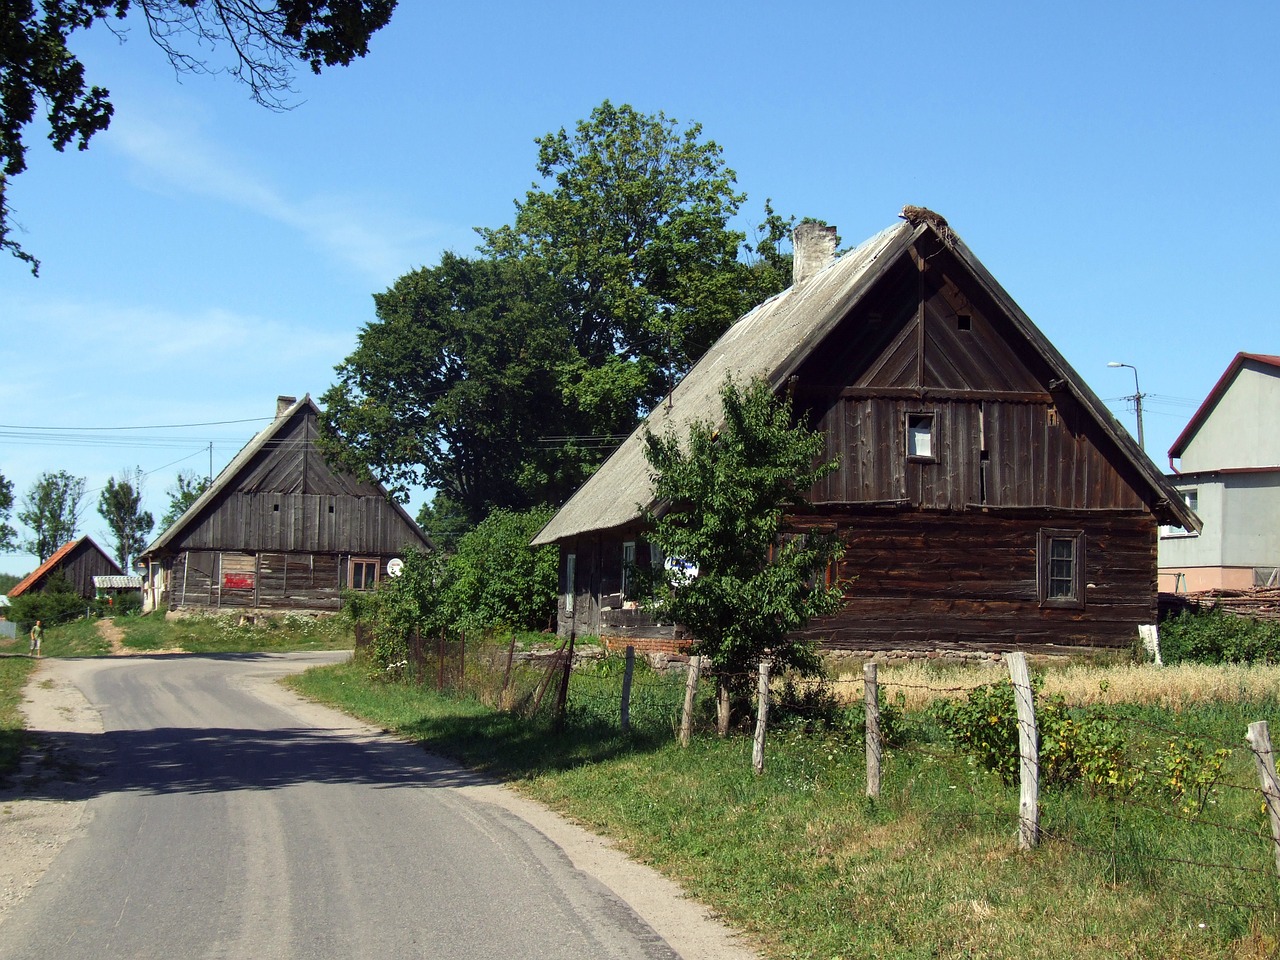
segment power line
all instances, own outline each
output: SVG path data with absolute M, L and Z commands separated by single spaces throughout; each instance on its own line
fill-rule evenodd
M 165 424 L 122 426 L 83 427 L 49 426 L 28 426 L 5 424 L 0 424 L 0 430 L 41 431 L 114 431 L 152 429 L 178 429 L 272 421 L 274 417 L 258 417 L 242 419 L 180 424 Z

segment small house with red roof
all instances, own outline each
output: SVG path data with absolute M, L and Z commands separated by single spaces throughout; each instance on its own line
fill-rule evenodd
M 1200 532 L 1162 526 L 1159 544 L 1159 580 L 1161 589 L 1168 592 L 1247 588 L 1280 584 L 1280 356 L 1238 352 L 1169 451 L 1170 483 L 1204 522 Z
M 119 576 L 124 573 L 115 561 L 87 535 L 64 545 L 36 569 L 17 584 L 10 590 L 8 596 L 13 599 L 28 593 L 38 593 L 44 589 L 50 577 L 60 572 L 67 580 L 74 592 L 87 599 L 96 596 L 95 577 L 110 575 Z

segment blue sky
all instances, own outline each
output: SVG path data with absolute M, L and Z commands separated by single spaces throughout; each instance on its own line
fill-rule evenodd
M 150 509 L 160 516 L 176 471 L 220 468 L 273 412 L 276 395 L 322 394 L 373 313 L 371 298 L 408 270 L 475 247 L 474 227 L 505 224 L 534 177 L 535 136 L 573 124 L 604 99 L 704 125 L 748 195 L 740 228 L 750 229 L 768 197 L 780 213 L 827 219 L 851 245 L 892 223 L 904 202 L 937 209 L 1131 431 L 1132 371 L 1106 368 L 1110 359 L 1136 365 L 1146 394 L 1145 445 L 1157 464 L 1236 351 L 1280 353 L 1270 295 L 1280 241 L 1276 164 L 1280 78 L 1275 5 L 943 3 L 887 4 L 651 3 L 438 4 L 403 0 L 390 25 L 373 38 L 370 56 L 350 67 L 298 78 L 295 110 L 267 112 L 228 77 L 176 76 L 137 26 L 125 44 L 99 26 L 74 41 L 91 81 L 111 89 L 116 119 L 86 152 L 54 153 L 39 123 L 28 129 L 29 169 L 12 183 L 9 197 L 24 245 L 44 262 L 37 280 L 17 260 L 0 260 L 3 372 L 0 383 L 0 469 L 21 497 L 41 471 L 64 469 L 88 480 L 82 531 L 109 543 L 94 505 L 107 477 L 140 465 Z M 84 428 L 224 422 L 248 422 L 188 428 L 90 432 Z M 25 573 L 34 557 L 0 556 L 0 571 Z

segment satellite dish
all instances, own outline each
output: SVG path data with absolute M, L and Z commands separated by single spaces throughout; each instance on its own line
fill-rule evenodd
M 404 567 L 404 563 L 402 559 L 398 558 L 393 558 L 387 562 L 387 574 L 391 577 L 397 577 L 401 575 Z

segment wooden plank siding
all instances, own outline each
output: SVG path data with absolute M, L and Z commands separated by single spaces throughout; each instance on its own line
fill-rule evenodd
M 283 493 L 248 494 L 238 491 L 230 491 L 184 530 L 181 545 L 187 549 L 263 550 L 271 552 L 347 552 L 391 555 L 402 549 L 406 540 L 403 520 L 385 498 Z

